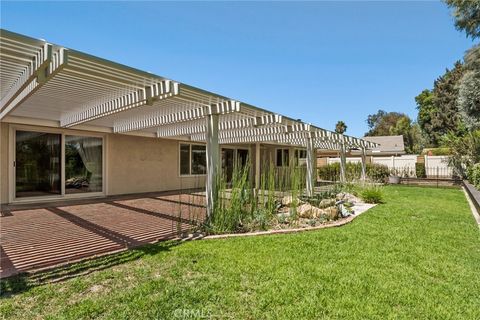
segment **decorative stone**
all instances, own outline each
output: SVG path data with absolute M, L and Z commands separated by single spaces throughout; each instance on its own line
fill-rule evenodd
M 319 204 L 319 208 L 325 208 L 335 205 L 335 199 L 324 199 L 322 200 L 321 200 Z
M 297 207 L 297 215 L 302 218 L 312 218 L 312 210 L 313 206 L 307 203 L 303 204 L 301 204 L 301 205 Z
M 356 203 L 361 202 L 360 199 L 353 195 L 353 194 L 341 192 L 336 195 L 336 199 L 338 200 L 342 200 L 346 202 Z
M 336 220 L 338 218 L 339 212 L 337 208 L 335 207 L 331 207 L 324 209 L 325 214 L 328 218 L 330 220 Z

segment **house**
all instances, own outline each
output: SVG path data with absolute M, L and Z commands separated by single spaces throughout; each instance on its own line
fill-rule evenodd
M 314 174 L 314 151 L 321 148 L 336 149 L 342 144 L 352 148 L 373 148 L 377 144 L 361 139 L 337 134 L 313 125 L 185 84 L 58 45 L 1 29 L 0 40 L 1 101 L 0 107 L 0 204 L 31 203 L 194 188 L 206 188 L 207 208 L 212 209 L 215 177 L 221 169 L 230 180 L 234 164 L 244 165 L 249 159 L 252 163 L 251 178 L 258 189 L 261 172 L 270 164 L 280 167 L 304 163 L 307 171 L 307 191 L 312 193 Z
M 381 157 L 400 156 L 406 154 L 404 144 L 403 135 L 397 135 L 395 136 L 368 136 L 361 138 L 365 140 L 376 144 L 376 146 L 366 151 L 366 159 L 367 163 L 372 163 L 372 158 Z M 317 149 L 317 166 L 322 166 L 332 162 L 339 162 L 339 151 L 335 150 Z M 356 162 L 361 162 L 361 150 L 354 148 L 346 151 L 347 161 Z

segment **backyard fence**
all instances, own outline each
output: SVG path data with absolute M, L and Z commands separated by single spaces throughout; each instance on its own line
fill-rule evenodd
M 434 178 L 451 179 L 454 177 L 453 170 L 448 164 L 448 156 L 434 156 L 402 155 L 404 156 L 371 157 L 369 162 L 386 166 L 389 170 L 393 171 L 398 175 L 403 177 L 418 178 Z M 361 157 L 347 157 L 345 161 L 353 163 L 361 163 Z M 334 158 L 327 158 L 326 165 L 341 162 L 339 157 Z M 418 177 L 418 172 L 417 167 L 419 164 L 423 164 L 425 169 L 424 171 L 424 175 Z

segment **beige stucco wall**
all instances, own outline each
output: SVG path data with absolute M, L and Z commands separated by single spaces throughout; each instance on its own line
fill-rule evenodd
M 108 134 L 107 139 L 107 194 L 111 195 L 183 189 L 205 187 L 205 176 L 180 177 L 178 168 L 179 160 L 178 141 L 165 139 L 161 139 L 122 135 Z
M 196 188 L 205 188 L 205 176 L 179 176 L 179 152 L 178 147 L 179 141 L 173 140 L 115 134 L 104 134 L 97 132 L 66 130 L 58 128 L 52 128 L 29 126 L 25 126 L 21 129 L 34 131 L 40 129 L 55 132 L 61 132 L 72 134 L 78 132 L 82 134 L 103 135 L 105 139 L 105 189 L 107 195 L 112 195 Z M 0 203 L 4 204 L 9 202 L 9 169 L 8 165 L 9 151 L 9 134 L 12 124 L 6 123 L 0 123 Z

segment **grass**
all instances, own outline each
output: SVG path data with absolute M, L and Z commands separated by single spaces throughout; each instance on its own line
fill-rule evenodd
M 480 319 L 480 232 L 472 217 L 462 191 L 453 189 L 396 186 L 385 188 L 385 203 L 377 206 L 344 227 L 295 234 L 175 243 L 161 243 L 130 252 L 131 258 L 120 255 L 119 263 L 111 263 L 116 257 L 109 257 L 107 268 L 57 283 L 37 285 L 28 277 L 2 283 L 4 295 L 0 302 L 0 314 L 7 319 L 87 319 L 92 318 L 115 319 L 170 319 L 185 315 L 189 318 L 208 316 L 215 318 L 256 319 L 281 318 L 383 319 L 387 318 Z M 87 262 L 81 269 L 87 270 L 92 262 Z

